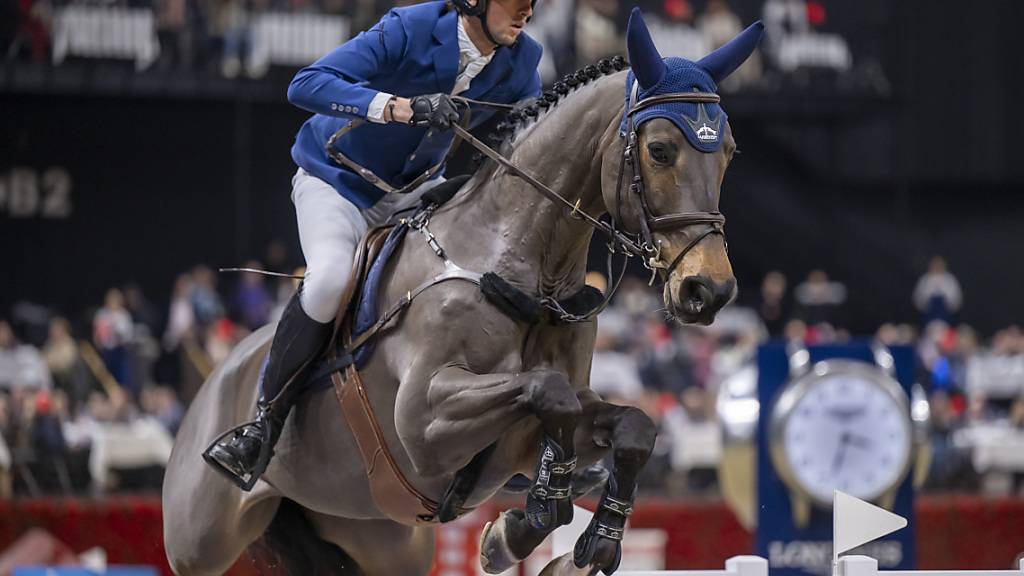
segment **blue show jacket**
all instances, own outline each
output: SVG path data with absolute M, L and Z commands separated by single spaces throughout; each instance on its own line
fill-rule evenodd
M 301 128 L 292 149 L 292 158 L 298 166 L 328 183 L 359 208 L 369 208 L 385 194 L 355 173 L 331 160 L 326 153 L 325 144 L 335 132 L 355 119 L 365 119 L 370 102 L 379 91 L 405 97 L 436 93 L 451 94 L 457 77 L 460 53 L 457 32 L 457 13 L 442 0 L 390 10 L 375 26 L 348 41 L 296 75 L 287 90 L 290 103 L 315 113 Z M 442 160 L 453 137 L 452 133 L 397 124 L 381 124 L 368 122 L 344 135 L 335 145 L 338 150 L 358 164 L 369 169 L 396 188 L 405 185 Z M 534 40 L 522 32 L 514 46 L 498 48 L 493 57 L 461 95 L 468 98 L 504 103 L 512 103 L 540 95 L 541 85 L 537 68 L 543 48 Z M 474 126 L 486 120 L 493 112 L 476 107 L 471 115 Z

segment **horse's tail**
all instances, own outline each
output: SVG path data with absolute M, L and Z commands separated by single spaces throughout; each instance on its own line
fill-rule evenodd
M 361 574 L 356 564 L 340 547 L 319 538 L 310 522 L 302 512 L 302 508 L 292 500 L 283 497 L 273 519 L 264 534 L 249 547 L 249 556 L 260 576 L 355 576 Z

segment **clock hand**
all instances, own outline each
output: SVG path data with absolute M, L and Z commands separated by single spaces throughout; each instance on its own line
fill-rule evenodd
M 858 448 L 865 449 L 871 449 L 872 443 L 869 438 L 860 435 L 848 434 L 847 437 L 848 443 Z
M 840 439 L 840 445 L 832 464 L 832 474 L 834 475 L 841 469 L 843 461 L 845 460 L 846 448 L 849 443 L 849 434 L 844 432 Z

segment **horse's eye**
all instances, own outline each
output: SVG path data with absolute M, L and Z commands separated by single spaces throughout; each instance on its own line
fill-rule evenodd
M 672 164 L 674 157 L 674 150 L 669 146 L 660 142 L 654 142 L 647 145 L 650 157 L 656 164 L 664 166 Z

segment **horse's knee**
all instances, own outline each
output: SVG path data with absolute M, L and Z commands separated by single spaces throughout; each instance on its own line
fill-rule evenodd
M 349 280 L 349 272 L 344 266 L 337 266 L 332 268 L 322 268 L 307 274 L 303 281 L 301 300 L 303 310 L 312 318 L 320 322 L 328 322 L 334 319 L 338 309 L 340 300 Z
M 549 420 L 561 423 L 576 423 L 582 414 L 582 406 L 577 395 L 572 389 L 565 374 L 557 372 L 539 372 L 530 375 L 531 379 L 526 389 L 526 396 L 530 409 L 543 420 Z
M 613 433 L 613 441 L 614 457 L 617 465 L 642 464 L 647 460 L 653 449 L 657 433 L 656 426 L 647 414 L 635 407 L 625 407 L 617 420 Z

